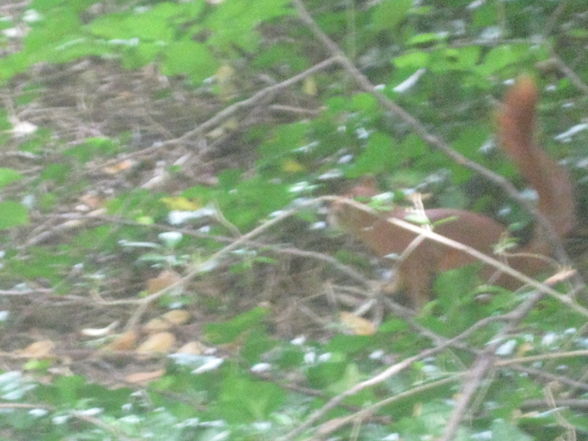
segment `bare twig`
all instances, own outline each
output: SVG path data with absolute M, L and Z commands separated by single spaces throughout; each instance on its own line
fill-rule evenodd
M 574 301 L 572 298 L 561 294 L 547 285 L 536 280 L 485 254 L 475 249 L 457 241 L 448 238 L 426 228 L 421 227 L 400 219 L 392 218 L 388 218 L 386 221 L 396 226 L 412 232 L 418 236 L 422 236 L 470 255 L 480 261 L 491 266 L 504 273 L 554 298 L 580 314 L 588 317 L 588 310 Z M 356 209 L 370 213 L 375 216 L 379 214 L 364 204 L 358 202 L 347 198 L 339 197 L 334 199 L 341 201 L 352 206 Z
M 552 57 L 550 61 L 552 61 L 560 71 L 560 72 L 564 74 L 576 88 L 586 95 L 588 95 L 588 84 L 582 80 L 582 78 L 575 72 L 554 52 L 552 52 Z
M 458 392 L 454 409 L 448 421 L 443 434 L 437 441 L 449 441 L 453 439 L 457 433 L 458 428 L 468 412 L 469 405 L 484 379 L 495 365 L 496 359 L 495 353 L 498 347 L 502 344 L 504 337 L 511 333 L 526 316 L 543 296 L 542 292 L 536 292 L 509 314 L 509 319 L 506 325 L 492 338 L 492 342 L 477 356 L 459 393 Z
M 260 90 L 248 98 L 231 105 L 223 109 L 207 120 L 203 122 L 196 127 L 177 138 L 165 141 L 139 151 L 127 154 L 105 162 L 96 168 L 101 168 L 110 164 L 119 162 L 123 159 L 129 158 L 135 156 L 139 156 L 163 149 L 185 142 L 189 139 L 197 137 L 218 126 L 236 113 L 252 107 L 263 101 L 268 97 L 303 80 L 308 77 L 333 65 L 338 61 L 336 57 L 331 57 L 317 64 L 306 70 L 283 81 L 269 86 Z
M 564 358 L 572 358 L 579 357 L 583 359 L 584 357 L 588 357 L 588 350 L 579 350 L 573 351 L 551 353 L 547 353 L 538 355 L 522 357 L 518 357 L 513 359 L 509 359 L 501 360 L 496 363 L 497 366 L 507 366 L 512 364 L 531 363 L 529 362 L 541 361 Z
M 431 389 L 449 384 L 457 381 L 462 374 L 457 374 L 450 377 L 441 379 L 423 384 L 406 391 L 399 393 L 370 405 L 353 414 L 323 423 L 317 430 L 317 434 L 321 439 L 358 419 L 363 419 L 373 414 L 383 407 L 404 399 L 414 396 Z
M 303 4 L 302 0 L 293 0 L 301 20 L 311 31 L 333 57 L 337 59 L 342 66 L 363 90 L 375 97 L 382 106 L 394 114 L 407 124 L 414 132 L 432 147 L 442 152 L 455 162 L 472 170 L 499 186 L 508 196 L 515 200 L 532 213 L 546 233 L 547 237 L 553 245 L 554 252 L 560 262 L 569 266 L 571 261 L 564 249 L 561 241 L 549 223 L 542 214 L 519 193 L 515 186 L 502 176 L 469 159 L 453 149 L 442 138 L 429 132 L 423 123 L 394 102 L 376 88 L 369 80 L 353 63 L 336 44 L 319 27 Z M 579 285 L 584 286 L 583 281 L 578 281 Z

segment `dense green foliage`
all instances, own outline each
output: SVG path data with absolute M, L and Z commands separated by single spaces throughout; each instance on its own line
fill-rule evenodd
M 507 83 L 524 71 L 535 75 L 541 88 L 541 139 L 553 156 L 563 160 L 577 180 L 580 210 L 585 207 L 586 125 L 588 58 L 584 55 L 588 32 L 585 0 L 419 2 L 411 0 L 304 2 L 314 20 L 380 92 L 410 114 L 416 122 L 389 111 L 336 60 L 298 78 L 294 77 L 333 56 L 287 0 L 163 1 L 33 0 L 8 6 L 0 23 L 1 153 L 0 184 L 0 333 L 0 440 L 233 440 L 318 439 L 405 440 L 436 439 L 448 428 L 459 395 L 483 349 L 495 345 L 499 360 L 480 382 L 454 440 L 567 440 L 588 438 L 585 309 L 573 308 L 550 296 L 543 299 L 505 336 L 506 315 L 530 296 L 489 287 L 492 296 L 484 305 L 474 299 L 480 291 L 471 268 L 445 273 L 436 280 L 437 299 L 415 318 L 390 314 L 371 335 L 352 335 L 359 325 L 336 321 L 332 294 L 369 291 L 335 263 L 368 274 L 372 266 L 325 227 L 322 211 L 310 198 L 340 192 L 348 180 L 371 174 L 398 195 L 416 190 L 435 195 L 427 203 L 497 214 L 517 231 L 531 222 L 529 214 L 487 180 L 435 149 L 429 134 L 478 163 L 516 182 L 516 170 L 496 153 L 493 140 L 493 113 Z M 105 339 L 82 342 L 83 356 L 71 348 L 81 329 L 101 327 L 180 307 L 191 309 L 198 325 L 177 330 L 180 338 L 204 341 L 209 349 L 200 354 L 173 354 L 153 360 L 126 354 L 119 358 L 95 350 Z M 407 364 L 383 381 L 359 390 L 313 419 L 329 400 L 404 360 Z M 160 295 L 144 285 L 162 270 L 173 270 L 189 278 Z M 142 372 L 162 364 L 166 369 L 145 387 L 127 379 L 127 364 Z M 22 349 L 41 336 L 59 346 L 50 356 L 33 357 Z M 265 224 L 250 237 L 243 235 Z

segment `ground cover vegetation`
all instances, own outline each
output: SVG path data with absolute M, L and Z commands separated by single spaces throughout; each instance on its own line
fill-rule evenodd
M 440 1 L 394 0 L 214 0 L 169 1 L 147 0 L 5 0 L 0 9 L 0 440 L 59 440 L 573 440 L 588 439 L 588 302 L 581 276 L 586 265 L 583 234 L 587 192 L 588 14 L 584 0 Z M 579 224 L 553 263 L 552 279 L 513 291 L 479 284 L 474 267 L 439 274 L 434 285 L 435 299 L 417 313 L 404 307 L 400 298 L 382 293 L 389 266 L 326 221 L 330 199 L 361 177 L 372 176 L 397 200 L 417 191 L 427 207 L 453 207 L 487 214 L 510 226 L 513 240 L 523 241 L 535 219 L 527 208 L 533 197 L 496 147 L 494 114 L 506 88 L 523 72 L 534 76 L 541 94 L 538 115 L 540 144 L 570 171 L 576 187 Z M 390 199 L 378 198 L 371 207 L 387 206 Z

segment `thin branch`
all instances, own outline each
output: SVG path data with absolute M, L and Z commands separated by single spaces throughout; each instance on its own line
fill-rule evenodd
M 114 159 L 106 162 L 99 166 L 93 166 L 93 168 L 101 168 L 112 163 L 118 163 L 123 159 L 146 154 L 172 146 L 186 141 L 191 138 L 197 137 L 216 127 L 237 113 L 254 106 L 266 99 L 268 97 L 282 90 L 302 81 L 306 78 L 320 71 L 324 70 L 338 62 L 337 57 L 332 57 L 318 63 L 310 68 L 278 83 L 269 86 L 260 90 L 248 98 L 233 104 L 223 109 L 207 120 L 198 125 L 193 129 L 174 139 L 165 141 L 144 149 Z
M 321 424 L 317 430 L 317 434 L 321 439 L 330 434 L 359 419 L 364 419 L 368 416 L 373 414 L 383 407 L 404 399 L 409 398 L 431 389 L 455 382 L 462 374 L 457 374 L 450 377 L 437 380 L 420 385 L 406 391 L 394 395 L 379 401 L 364 408 L 352 414 L 343 417 L 339 417 Z
M 552 52 L 552 57 L 550 61 L 552 61 L 560 71 L 563 74 L 567 77 L 574 86 L 584 94 L 588 96 L 588 84 L 584 82 L 580 76 L 575 72 L 554 52 Z
M 501 360 L 496 363 L 497 366 L 507 366 L 513 364 L 530 363 L 530 362 L 550 360 L 564 358 L 572 358 L 579 357 L 581 358 L 588 357 L 588 350 L 579 350 L 575 351 L 571 351 L 554 353 L 547 353 L 538 355 L 508 359 Z
M 451 148 L 448 143 L 438 136 L 431 133 L 427 130 L 424 124 L 398 105 L 377 89 L 343 52 L 334 41 L 329 38 L 320 28 L 308 11 L 301 0 L 293 0 L 299 15 L 300 20 L 305 24 L 333 57 L 337 59 L 342 66 L 363 90 L 375 97 L 383 107 L 397 116 L 410 127 L 420 137 L 432 147 L 442 152 L 456 163 L 472 170 L 499 186 L 510 197 L 518 202 L 535 217 L 544 230 L 554 249 L 555 254 L 561 263 L 571 266 L 571 260 L 567 255 L 559 238 L 549 223 L 541 213 L 520 194 L 516 187 L 502 176 L 473 161 Z M 583 286 L 584 282 L 577 282 Z
M 545 399 L 534 399 L 532 400 L 527 400 L 520 406 L 524 410 L 529 410 L 548 407 L 552 409 L 554 405 L 557 407 L 565 407 L 581 409 L 588 411 L 588 400 L 582 399 L 557 399 L 552 402 Z
M 496 359 L 495 353 L 505 337 L 514 330 L 533 308 L 536 304 L 544 295 L 540 292 L 536 292 L 528 299 L 522 303 L 509 314 L 509 320 L 505 326 L 492 338 L 492 342 L 479 354 L 470 369 L 469 374 L 461 389 L 458 393 L 454 409 L 448 421 L 443 434 L 437 441 L 450 441 L 456 436 L 458 429 L 469 410 L 469 406 L 483 381 L 495 365 Z
M 328 411 L 337 406 L 347 398 L 356 394 L 363 390 L 381 383 L 405 369 L 418 360 L 432 356 L 458 342 L 466 339 L 475 332 L 488 323 L 497 319 L 502 320 L 509 320 L 509 324 L 500 335 L 504 334 L 508 331 L 526 315 L 534 304 L 540 299 L 541 294 L 537 294 L 532 298 L 524 303 L 512 312 L 499 318 L 495 317 L 489 317 L 477 322 L 460 334 L 439 344 L 432 348 L 423 351 L 417 355 L 406 359 L 389 367 L 380 373 L 369 379 L 356 385 L 332 399 L 308 418 L 304 423 L 279 440 L 280 441 L 288 441 L 296 437 L 325 415 Z M 488 363 L 480 363 L 477 372 L 479 376 L 488 370 Z M 489 350 L 481 353 L 479 359 L 488 358 Z M 497 346 L 501 343 L 498 340 L 492 350 L 493 355 Z M 467 405 L 473 393 L 468 395 Z
M 508 275 L 536 289 L 541 292 L 550 296 L 569 307 L 580 314 L 588 317 L 588 310 L 574 301 L 572 298 L 561 294 L 552 288 L 530 277 L 491 257 L 471 247 L 457 241 L 448 238 L 426 228 L 421 227 L 400 219 L 392 218 L 388 218 L 386 221 L 396 226 L 414 233 L 418 236 L 423 236 L 429 239 L 468 254 L 480 261 L 491 266 Z M 342 201 L 356 209 L 367 212 L 375 216 L 379 216 L 378 213 L 369 207 L 352 199 L 340 197 L 323 197 L 323 199 L 331 199 Z

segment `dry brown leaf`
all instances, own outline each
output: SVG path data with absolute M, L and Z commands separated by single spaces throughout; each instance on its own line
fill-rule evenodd
M 188 311 L 179 309 L 175 309 L 167 312 L 161 316 L 162 318 L 176 325 L 181 325 L 186 323 L 190 320 L 191 316 Z
M 140 372 L 131 374 L 125 377 L 125 380 L 130 383 L 145 385 L 151 381 L 158 379 L 165 374 L 165 369 L 159 369 L 154 371 L 148 372 Z
M 138 338 L 138 332 L 130 330 L 121 334 L 116 337 L 108 344 L 102 349 L 106 350 L 117 351 L 121 351 L 132 350 L 136 345 Z
M 170 352 L 174 345 L 176 340 L 174 335 L 169 332 L 161 332 L 150 335 L 137 349 L 137 352 L 142 353 L 166 353 Z
M 85 194 L 80 197 L 80 202 L 85 205 L 88 209 L 93 210 L 103 207 L 105 203 L 105 199 L 97 195 L 93 194 Z
M 46 358 L 54 355 L 53 350 L 55 347 L 55 343 L 52 341 L 47 339 L 34 342 L 30 344 L 25 348 L 19 351 L 19 355 L 28 358 L 38 359 L 42 358 Z
M 190 313 L 184 310 L 173 310 L 166 313 L 159 317 L 152 319 L 145 324 L 143 328 L 144 332 L 152 333 L 166 331 L 173 327 L 186 323 L 190 318 Z
M 340 321 L 356 335 L 372 335 L 376 333 L 376 326 L 372 322 L 368 320 L 348 312 L 340 312 Z
M 208 349 L 205 345 L 198 341 L 190 341 L 185 344 L 180 348 L 177 351 L 177 353 L 189 354 L 194 355 L 201 355 Z
M 163 270 L 157 277 L 153 278 L 147 280 L 147 290 L 148 294 L 152 294 L 160 291 L 180 281 L 181 277 L 179 274 L 172 270 Z
M 153 333 L 165 331 L 169 330 L 173 325 L 172 323 L 160 317 L 158 317 L 150 320 L 143 326 L 143 330 L 148 333 Z
M 127 159 L 124 160 L 115 164 L 111 166 L 108 166 L 103 168 L 103 172 L 107 174 L 114 175 L 127 170 L 134 166 L 135 162 L 131 160 Z

